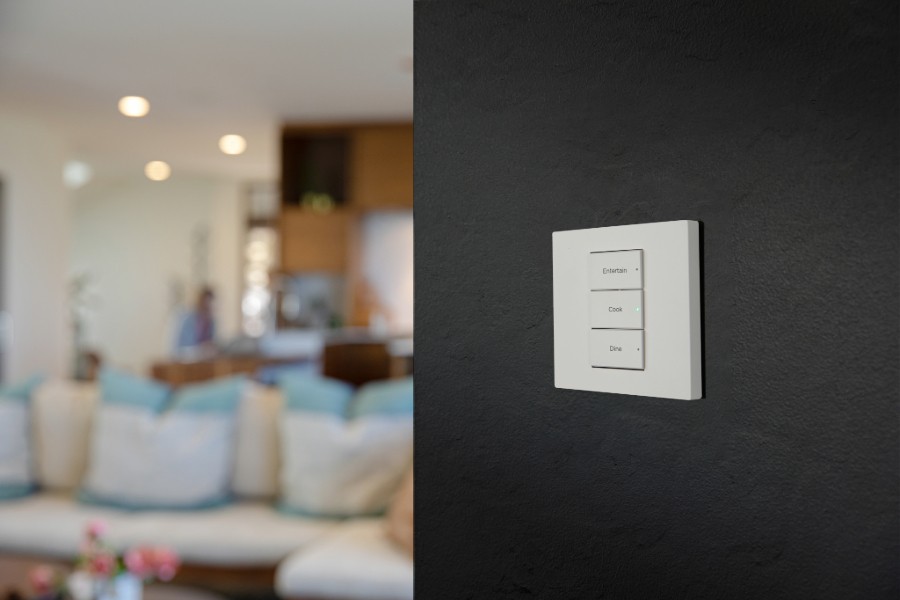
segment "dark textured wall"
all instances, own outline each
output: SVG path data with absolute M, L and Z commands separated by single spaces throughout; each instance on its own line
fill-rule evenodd
M 559 2 L 510 0 L 490 2 L 419 2 L 416 6 L 416 339 L 417 595 L 421 599 L 542 598 L 785 598 L 896 599 L 898 587 L 898 147 L 897 2 Z M 558 390 L 553 387 L 551 231 L 692 218 L 704 222 L 706 398 L 691 402 Z

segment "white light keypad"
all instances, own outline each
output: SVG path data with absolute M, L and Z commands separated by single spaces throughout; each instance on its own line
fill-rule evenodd
M 643 278 L 643 250 L 624 250 L 622 251 L 592 252 L 589 257 L 590 310 L 589 355 L 591 367 L 598 368 L 629 369 L 644 370 L 644 307 L 642 286 Z

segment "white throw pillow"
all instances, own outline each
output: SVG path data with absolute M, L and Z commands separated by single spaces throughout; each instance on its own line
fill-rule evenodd
M 31 412 L 30 402 L 33 391 L 40 383 L 40 378 L 32 378 L 18 385 L 0 388 L 0 500 L 20 497 L 31 493 L 35 487 L 35 482 L 31 444 Z
M 281 424 L 282 458 L 281 478 L 282 508 L 286 511 L 310 516 L 343 517 L 382 514 L 412 460 L 413 436 L 413 380 L 409 379 L 371 383 L 365 386 L 354 396 L 352 388 L 341 382 L 321 378 L 288 376 L 280 381 L 285 397 L 285 406 Z
M 213 507 L 229 500 L 233 457 L 236 410 L 246 384 L 243 378 L 230 378 L 182 388 L 170 398 L 170 390 L 161 384 L 113 371 L 104 371 L 100 377 L 101 399 L 94 421 L 89 466 L 81 496 L 84 501 L 134 509 L 190 509 Z

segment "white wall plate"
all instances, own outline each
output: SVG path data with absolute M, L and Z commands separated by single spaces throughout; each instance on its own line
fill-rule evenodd
M 687 400 L 702 398 L 699 224 L 695 221 L 674 221 L 557 232 L 553 234 L 554 343 L 555 387 L 560 388 Z

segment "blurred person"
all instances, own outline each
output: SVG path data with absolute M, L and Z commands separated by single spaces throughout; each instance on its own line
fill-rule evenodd
M 193 309 L 183 315 L 178 326 L 174 349 L 177 356 L 188 356 L 197 357 L 214 352 L 215 347 L 214 343 L 216 331 L 215 319 L 213 313 L 213 307 L 215 296 L 211 287 L 205 285 L 199 292 Z

